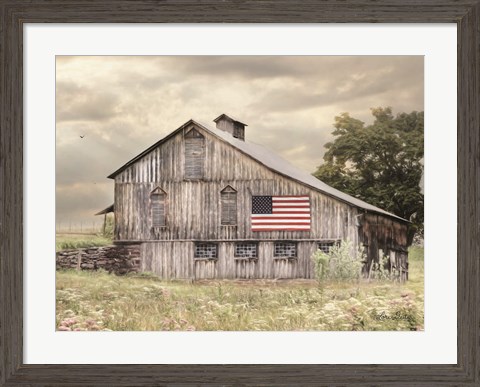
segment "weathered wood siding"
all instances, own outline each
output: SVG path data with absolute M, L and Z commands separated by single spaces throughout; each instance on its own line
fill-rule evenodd
M 184 165 L 185 179 L 204 179 L 205 151 L 205 141 L 204 136 L 194 129 L 191 129 L 184 137 L 184 150 L 185 148 L 184 157 L 185 161 Z
M 198 181 L 184 180 L 184 137 L 180 134 L 175 136 L 122 172 L 115 178 L 115 240 L 164 240 L 253 239 L 349 239 L 356 242 L 358 233 L 353 220 L 358 211 L 349 205 L 307 187 L 266 168 L 261 164 L 203 131 L 205 138 L 205 174 L 203 179 Z M 311 200 L 311 232 L 293 231 L 252 232 L 250 221 L 252 195 L 309 195 Z M 221 192 L 228 184 L 237 191 L 237 226 L 221 226 Z M 166 228 L 153 228 L 150 207 L 150 194 L 158 186 L 166 192 Z
M 371 213 L 365 213 L 360 221 L 361 225 L 359 228 L 359 236 L 360 242 L 364 247 L 368 258 L 365 270 L 368 270 L 372 262 L 378 262 L 382 256 L 388 256 L 390 259 L 390 264 L 406 273 L 404 279 L 408 279 L 408 261 L 407 238 L 407 224 L 393 220 L 394 219 Z
M 368 255 L 367 266 L 373 261 L 378 261 L 380 248 L 383 254 L 391 256 L 393 261 L 408 268 L 407 255 L 406 225 L 387 217 L 367 213 L 271 170 L 252 158 L 200 128 L 185 138 L 191 127 L 186 127 L 184 131 L 172 137 L 128 167 L 115 177 L 115 238 L 116 242 L 133 241 L 142 242 L 142 270 L 152 271 L 165 278 L 313 278 L 313 270 L 310 258 L 316 247 L 316 241 L 327 240 L 351 240 L 356 247 L 363 242 Z M 311 208 L 311 231 L 277 231 L 251 232 L 251 195 L 309 195 Z M 222 225 L 222 192 L 228 185 L 234 189 L 237 208 L 237 225 Z M 165 227 L 153 227 L 151 193 L 158 188 L 165 193 Z M 219 257 L 217 261 L 207 260 L 194 260 L 194 241 L 216 241 L 219 245 Z M 234 259 L 234 241 L 247 240 L 259 241 L 259 257 L 255 260 Z M 298 241 L 298 258 L 293 260 L 273 259 L 273 242 L 277 240 Z M 204 177 L 200 179 L 185 179 L 185 153 L 196 165 L 202 165 L 200 169 L 187 171 L 187 178 L 199 173 Z M 204 163 L 197 159 L 204 156 Z M 194 141 L 201 141 L 200 152 L 199 145 Z M 229 219 L 236 218 L 229 214 Z
M 238 209 L 237 202 L 237 192 L 228 186 L 223 190 L 221 192 L 221 225 L 236 225 L 238 221 L 237 218 Z
M 310 191 L 306 188 L 282 178 L 276 180 L 234 181 L 216 182 L 187 182 L 139 183 L 124 183 L 115 185 L 115 240 L 134 240 L 219 239 L 349 239 L 355 242 L 357 238 L 357 232 L 354 222 L 355 209 L 319 193 Z M 255 193 L 266 195 L 272 194 L 299 195 L 309 194 L 311 203 L 311 231 L 285 231 L 251 232 L 251 195 L 249 190 Z M 221 191 L 227 184 L 234 185 L 237 190 L 237 226 L 221 226 Z M 150 193 L 159 183 L 166 192 L 166 228 L 153 228 L 150 206 Z M 116 200 L 120 196 L 124 200 Z
M 186 241 L 159 241 L 157 242 L 146 242 L 141 244 L 141 254 L 142 258 L 141 271 L 151 271 L 163 278 L 170 279 L 212 279 L 219 278 L 232 279 L 236 278 L 249 279 L 296 278 L 314 278 L 314 267 L 310 258 L 316 249 L 316 242 L 310 241 L 299 242 L 297 247 L 298 257 L 294 259 L 283 259 L 273 258 L 273 251 L 274 241 L 259 242 L 258 249 L 258 259 L 240 259 L 234 257 L 234 242 L 218 242 L 218 259 L 194 259 L 194 242 Z

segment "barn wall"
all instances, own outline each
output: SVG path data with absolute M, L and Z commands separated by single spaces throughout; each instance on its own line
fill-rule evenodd
M 361 225 L 359 229 L 359 239 L 364 246 L 367 257 L 367 264 L 365 268 L 368 271 L 372 262 L 378 262 L 382 256 L 388 256 L 390 260 L 391 265 L 405 273 L 405 279 L 408 279 L 408 275 L 407 224 L 393 220 L 393 219 L 370 213 L 365 213 L 362 218 Z
M 165 278 L 313 278 L 313 272 L 310 259 L 317 240 L 349 239 L 355 246 L 364 243 L 367 254 L 367 266 L 379 259 L 379 248 L 395 262 L 408 268 L 406 246 L 407 226 L 388 217 L 361 212 L 355 207 L 319 192 L 269 169 L 233 147 L 200 128 L 196 129 L 205 136 L 205 172 L 203 180 L 184 180 L 184 139 L 182 133 L 172 137 L 120 173 L 115 178 L 115 242 L 128 241 L 151 242 L 142 244 L 142 270 L 152 271 Z M 251 232 L 251 195 L 309 195 L 311 206 L 311 231 L 285 231 Z M 221 226 L 221 192 L 228 184 L 237 191 L 237 226 Z M 152 227 L 150 194 L 157 186 L 166 192 L 166 227 Z M 193 241 L 212 240 L 219 242 L 219 261 L 193 261 Z M 303 240 L 298 246 L 298 259 L 293 261 L 273 260 L 273 244 L 275 240 Z M 260 241 L 258 261 L 233 260 L 234 240 L 249 240 Z
M 165 279 L 262 279 L 293 278 L 314 278 L 314 267 L 310 258 L 316 249 L 316 243 L 312 241 L 299 242 L 297 246 L 298 255 L 297 259 L 274 259 L 273 254 L 274 243 L 270 241 L 258 242 L 258 259 L 239 259 L 234 257 L 234 242 L 218 242 L 218 259 L 194 259 L 194 242 L 186 241 L 161 241 L 159 242 L 146 242 L 141 244 L 141 271 L 150 271 Z
M 349 239 L 356 242 L 358 233 L 353 220 L 358 211 L 347 204 L 320 193 L 268 169 L 259 163 L 230 146 L 202 131 L 206 138 L 206 151 L 205 178 L 200 181 L 184 181 L 183 138 L 181 134 L 173 137 L 118 175 L 115 180 L 115 240 L 123 240 L 227 239 Z M 250 229 L 251 195 L 306 195 L 310 195 L 312 212 L 311 232 L 299 231 L 252 232 Z M 237 192 L 238 226 L 220 226 L 220 191 L 230 184 Z M 159 185 L 167 194 L 167 227 L 152 229 L 150 202 L 150 192 Z
M 356 240 L 357 235 L 354 217 L 357 213 L 356 209 L 283 178 L 275 180 L 204 182 L 123 183 L 115 185 L 115 240 L 163 240 L 186 239 L 313 239 L 345 239 Z M 251 232 L 251 196 L 250 191 L 257 194 L 310 195 L 311 207 L 311 232 L 294 231 Z M 221 226 L 221 191 L 227 184 L 237 189 L 237 226 Z M 166 201 L 166 228 L 153 228 L 150 201 L 150 193 L 158 184 L 167 192 Z

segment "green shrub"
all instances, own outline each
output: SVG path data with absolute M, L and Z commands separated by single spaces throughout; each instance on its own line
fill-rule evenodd
M 389 256 L 383 256 L 380 260 L 380 262 L 372 262 L 369 270 L 368 277 L 369 280 L 388 281 L 401 282 L 402 273 L 398 267 L 391 267 L 390 260 Z
M 334 280 L 345 281 L 358 280 L 361 275 L 361 270 L 363 265 L 362 261 L 364 260 L 365 256 L 363 249 L 357 249 L 355 256 L 353 253 L 352 243 L 349 241 L 341 241 L 340 244 L 332 246 L 328 253 L 318 250 L 313 254 L 312 259 L 314 263 L 316 279 L 320 282 L 327 280 Z
M 371 269 L 369 275 L 369 279 L 373 279 L 382 281 L 391 280 L 395 279 L 395 278 L 399 277 L 399 272 L 394 271 L 392 272 L 388 269 L 389 265 L 389 256 L 383 256 L 380 260 L 380 262 L 371 262 Z

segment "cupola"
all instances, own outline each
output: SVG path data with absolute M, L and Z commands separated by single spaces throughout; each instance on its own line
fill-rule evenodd
M 221 114 L 220 116 L 213 120 L 216 124 L 217 129 L 219 129 L 229 133 L 234 137 L 240 140 L 245 141 L 245 128 L 247 125 L 225 114 Z

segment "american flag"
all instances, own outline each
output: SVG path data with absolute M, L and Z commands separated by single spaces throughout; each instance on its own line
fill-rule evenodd
M 299 231 L 306 231 L 310 230 L 310 201 L 308 196 L 252 196 L 252 212 L 251 217 L 252 231 L 272 231 L 276 230 Z

